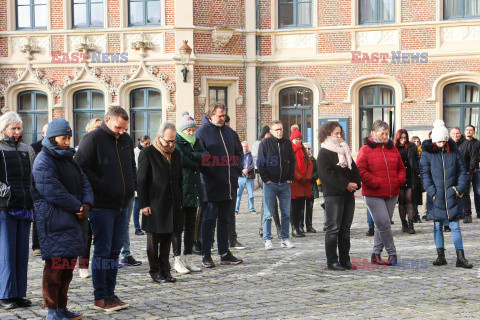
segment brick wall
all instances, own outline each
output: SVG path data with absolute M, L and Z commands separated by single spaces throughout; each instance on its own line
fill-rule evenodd
M 416 22 L 433 21 L 435 20 L 436 12 L 437 0 L 403 0 L 401 3 L 402 17 L 401 22 Z
M 318 53 L 326 53 L 347 52 L 351 51 L 351 32 L 333 32 L 331 33 L 318 33 Z
M 406 29 L 401 29 L 401 50 L 410 50 L 433 49 L 436 47 L 436 28 L 410 28 Z

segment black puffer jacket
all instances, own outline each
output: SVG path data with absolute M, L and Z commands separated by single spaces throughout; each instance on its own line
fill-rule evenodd
M 100 127 L 86 134 L 81 141 L 76 154 L 76 160 L 87 176 L 94 192 L 94 207 L 114 209 L 121 209 L 127 206 L 130 199 L 133 197 L 136 184 L 136 167 L 132 140 L 128 134 L 124 132 L 117 140 L 114 134 L 103 121 Z
M 20 142 L 20 139 L 16 142 L 13 137 L 0 140 L 0 211 L 12 209 L 33 209 L 33 203 L 30 192 L 30 184 L 31 166 L 29 158 L 28 148 L 26 144 Z
M 463 134 L 460 139 L 456 144 L 456 145 L 463 157 L 465 162 L 467 173 L 473 173 L 474 169 L 478 169 L 478 161 L 479 163 L 477 148 L 477 141 L 468 141 Z
M 295 172 L 295 157 L 291 141 L 286 138 L 278 139 L 272 136 L 265 139 L 260 143 L 257 160 L 257 167 L 263 182 L 271 181 L 275 183 L 283 183 L 287 181 L 293 181 Z

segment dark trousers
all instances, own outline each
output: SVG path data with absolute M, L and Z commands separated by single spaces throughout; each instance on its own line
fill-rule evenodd
M 467 189 L 463 195 L 462 200 L 462 202 L 464 210 L 464 214 L 471 214 L 472 212 L 471 201 L 470 197 L 470 193 L 472 178 L 472 174 L 468 174 L 468 176 Z
M 325 244 L 325 248 L 328 264 L 332 264 L 336 262 L 345 263 L 350 261 L 349 250 L 350 252 L 350 230 L 354 214 L 355 203 L 354 194 L 350 192 L 345 192 L 345 194 L 341 196 L 325 196 L 326 225 Z M 338 256 L 337 253 L 337 245 L 338 247 Z
M 232 203 L 236 200 L 225 200 L 221 201 L 217 201 L 205 202 L 204 209 L 204 216 L 202 224 L 202 251 L 203 255 L 211 255 L 211 248 L 213 241 L 215 226 L 217 224 L 218 255 L 222 255 L 228 252 L 229 245 L 228 240 L 230 211 L 232 207 Z
M 184 222 L 182 227 L 184 235 L 184 255 L 191 254 L 193 253 L 193 246 L 195 226 L 197 211 L 197 207 L 185 207 L 182 209 L 184 212 Z M 172 245 L 174 256 L 180 256 L 181 254 L 182 232 L 175 232 L 172 237 Z
M 87 244 L 86 242 L 87 248 L 86 255 L 83 255 L 79 256 L 79 267 L 82 269 L 88 269 L 89 265 L 90 256 L 90 252 L 92 243 L 92 230 L 90 224 L 91 223 L 87 221 Z
M 167 234 L 153 233 L 147 232 L 147 255 L 149 263 L 150 268 L 149 272 L 152 278 L 154 278 L 160 272 L 170 271 L 169 255 L 170 251 L 170 247 L 172 240 L 172 234 Z
M 314 203 L 314 199 L 312 196 L 311 198 L 307 198 L 305 201 L 305 211 L 301 211 L 301 214 L 299 223 L 299 227 L 303 229 L 306 226 L 307 229 L 312 228 L 313 210 Z M 305 213 L 305 214 L 302 213 L 306 212 Z M 305 220 L 305 225 L 304 223 Z
M 232 200 L 234 201 L 231 201 L 231 206 L 229 214 L 229 224 L 228 228 L 229 236 L 229 243 L 233 243 L 236 242 L 237 238 L 236 227 L 236 219 L 235 212 L 236 200 Z M 233 195 L 232 198 L 235 199 L 237 198 L 237 191 L 235 190 Z
M 42 292 L 44 303 L 44 307 L 51 308 L 53 309 L 66 307 L 68 299 L 67 296 L 69 285 L 73 276 L 73 271 L 76 264 L 77 258 L 65 258 L 61 259 L 60 258 L 52 263 L 52 260 L 46 260 L 44 267 L 42 285 Z
M 203 220 L 204 210 L 203 206 L 201 206 L 197 208 L 195 220 L 194 235 L 194 242 L 196 242 L 200 243 L 201 241 L 201 228 Z
M 36 227 L 36 223 L 34 220 L 32 224 L 33 225 L 32 230 L 32 250 L 40 249 L 40 246 L 38 238 L 38 232 Z
M 293 230 L 294 229 L 299 228 L 300 224 L 300 220 L 304 215 L 305 206 L 305 202 L 306 198 L 299 198 L 295 199 L 291 199 L 290 221 Z
M 92 262 L 92 279 L 94 290 L 94 294 L 95 300 L 107 299 L 115 293 L 116 280 L 118 271 L 118 259 L 123 243 L 126 225 L 128 221 L 128 207 L 121 209 L 94 208 L 89 214 L 89 218 L 93 234 L 95 238 Z

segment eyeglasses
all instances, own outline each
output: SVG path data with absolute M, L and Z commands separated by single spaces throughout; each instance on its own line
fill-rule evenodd
M 167 140 L 162 137 L 159 138 L 162 139 L 164 142 L 165 140 L 165 143 L 169 144 L 173 144 L 177 141 L 175 140 Z

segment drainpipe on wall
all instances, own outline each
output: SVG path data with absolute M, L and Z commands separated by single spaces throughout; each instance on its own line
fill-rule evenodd
M 260 72 L 260 68 L 258 65 L 258 58 L 260 55 L 260 36 L 256 34 L 256 46 L 257 64 L 255 68 L 256 72 L 256 99 L 257 115 L 256 119 L 257 125 L 257 135 L 256 140 L 260 136 L 261 130 L 261 89 Z M 256 0 L 256 29 L 258 30 L 260 27 L 260 0 Z

